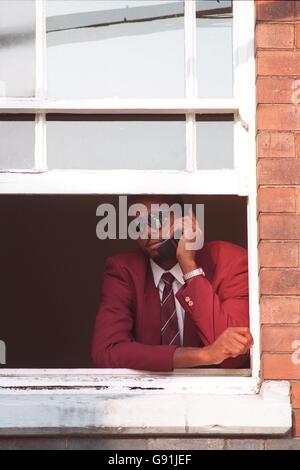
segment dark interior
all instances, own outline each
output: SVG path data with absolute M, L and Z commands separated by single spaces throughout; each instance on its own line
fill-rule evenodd
M 98 240 L 96 236 L 96 225 L 99 219 L 96 215 L 96 207 L 103 202 L 117 202 L 117 198 L 112 196 L 86 195 L 67 196 L 59 195 L 2 195 L 0 199 L 1 253 L 0 339 L 6 342 L 6 368 L 92 368 L 90 350 L 93 327 L 98 305 L 105 258 L 110 254 L 135 249 L 134 241 L 127 240 Z M 235 196 L 193 196 L 192 201 L 205 204 L 205 240 L 221 239 L 247 247 L 247 198 Z M 185 202 L 190 202 L 192 197 L 186 197 Z

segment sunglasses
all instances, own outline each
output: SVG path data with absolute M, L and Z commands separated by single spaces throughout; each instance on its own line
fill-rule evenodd
M 150 228 L 155 230 L 159 230 L 166 226 L 170 221 L 170 211 L 160 211 L 156 213 L 152 212 L 146 216 L 142 217 L 143 216 L 139 216 L 135 221 L 136 227 L 136 231 L 139 233 L 145 233 L 149 226 Z

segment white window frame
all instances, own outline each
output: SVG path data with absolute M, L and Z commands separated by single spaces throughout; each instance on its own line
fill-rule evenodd
M 205 194 L 223 195 L 230 194 L 248 196 L 249 287 L 250 291 L 250 325 L 255 341 L 251 357 L 251 376 L 241 376 L 242 371 L 212 371 L 219 376 L 212 376 L 209 371 L 195 372 L 188 369 L 167 374 L 145 373 L 122 369 L 64 370 L 0 369 L 0 392 L 8 389 L 60 387 L 87 389 L 106 385 L 111 393 L 137 388 L 149 389 L 149 382 L 169 393 L 196 393 L 246 395 L 258 394 L 260 384 L 260 337 L 257 245 L 256 186 L 255 115 L 254 4 L 254 0 L 233 1 L 234 19 L 233 35 L 234 77 L 234 99 L 198 99 L 196 87 L 196 35 L 195 0 L 189 0 L 185 2 L 186 97 L 182 99 L 138 100 L 115 99 L 91 100 L 46 100 L 46 79 L 45 0 L 36 0 L 36 98 L 0 98 L 0 113 L 36 113 L 35 131 L 36 135 L 35 158 L 35 171 L 9 171 L 0 173 L 0 194 L 37 194 L 98 193 L 101 180 L 101 194 L 160 193 Z M 187 137 L 186 144 L 187 162 L 185 170 L 147 170 L 143 171 L 125 170 L 86 171 L 76 170 L 46 170 L 46 113 L 156 113 L 183 113 L 187 115 Z M 231 170 L 196 171 L 196 132 L 195 113 L 234 113 L 235 168 Z

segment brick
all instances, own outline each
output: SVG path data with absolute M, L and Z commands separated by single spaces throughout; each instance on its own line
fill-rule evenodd
M 225 441 L 223 439 L 205 438 L 187 438 L 152 438 L 148 439 L 148 450 L 171 450 L 175 451 L 179 449 L 184 450 L 223 450 Z
M 296 212 L 299 213 L 300 213 L 300 189 L 298 186 L 296 193 Z
M 147 449 L 147 439 L 135 439 L 118 437 L 114 438 L 90 437 L 71 437 L 67 439 L 67 449 L 70 450 L 143 450 Z
M 292 384 L 292 391 L 291 395 L 292 399 L 292 404 L 293 408 L 300 408 L 300 382 L 295 382 L 293 383 Z
M 292 362 L 292 354 L 279 354 L 263 353 L 262 358 L 263 376 L 265 380 L 300 380 L 300 365 Z
M 293 104 L 289 105 L 259 105 L 257 115 L 257 125 L 258 129 L 263 130 L 281 130 L 285 131 L 296 130 L 300 130 L 300 106 L 295 106 Z M 300 62 L 300 56 L 299 59 Z
M 278 439 L 267 439 L 265 442 L 265 449 L 268 450 L 300 450 L 300 439 L 291 438 L 287 439 L 283 439 L 282 438 Z
M 300 184 L 300 159 L 279 159 L 275 160 L 267 159 L 261 159 L 258 163 L 257 168 L 258 178 L 259 184 L 264 185 L 270 185 L 274 184 L 283 185 L 295 185 Z
M 299 340 L 299 346 L 300 344 L 300 326 L 263 326 L 262 331 L 262 350 L 265 352 L 293 352 L 295 349 L 295 341 Z
M 295 84 L 295 80 L 288 78 L 269 78 L 259 77 L 257 80 L 257 103 L 274 104 L 288 104 L 292 103 L 292 98 L 294 90 Z
M 260 267 L 281 268 L 279 267 L 299 267 L 299 250 L 298 243 L 294 242 L 293 243 L 277 242 L 261 242 L 259 248 Z
M 274 270 L 270 269 L 263 269 L 260 273 L 260 284 L 261 294 L 274 295 L 299 295 L 300 289 L 300 270 L 291 269 L 287 270 L 283 269 L 279 270 L 279 269 Z
M 274 297 L 262 296 L 260 304 L 261 320 L 262 323 L 279 324 L 277 323 L 289 324 L 298 323 L 300 320 L 300 300 L 298 299 L 286 297 Z
M 244 439 L 228 439 L 226 449 L 229 450 L 264 450 L 264 441 L 260 439 L 251 439 L 248 438 Z
M 299 48 L 300 48 L 300 24 L 296 24 L 296 47 Z
M 277 1 L 269 0 L 264 0 L 256 2 L 256 19 L 264 21 L 289 21 L 293 20 L 294 16 L 294 0 L 275 0 Z
M 294 135 L 290 132 L 271 132 L 263 131 L 258 134 L 257 139 L 257 152 L 258 158 L 276 158 L 295 157 L 295 150 Z M 299 152 L 300 150 L 300 138 L 299 140 Z
M 299 20 L 300 18 L 300 1 L 298 0 L 296 0 L 295 3 L 295 19 Z
M 294 42 L 294 26 L 291 24 L 271 24 L 261 23 L 257 24 L 256 31 L 256 46 L 259 48 L 271 48 L 286 49 L 293 48 Z
M 66 443 L 67 439 L 63 437 L 54 438 L 52 437 L 36 437 L 0 437 L 0 450 L 66 450 Z
M 295 145 L 296 155 L 298 157 L 300 157 L 300 133 L 297 133 L 296 136 L 295 141 L 296 139 L 296 147 Z
M 273 215 L 265 214 L 260 215 L 260 221 L 259 225 L 260 231 L 260 238 L 264 240 L 299 240 L 300 236 L 300 215 L 298 214 L 294 215 L 290 214 Z
M 113 438 L 93 437 L 71 437 L 67 439 L 67 450 L 79 450 L 83 449 L 88 450 L 141 450 L 145 449 L 152 450 L 175 450 L 179 448 L 183 450 L 222 450 L 224 447 L 224 439 L 198 438 L 190 438 L 186 439 L 182 438 L 152 438 L 148 439 L 136 438 L 127 438 L 117 437 Z
M 292 86 L 292 88 L 291 101 L 293 105 L 299 106 L 300 102 L 300 80 L 299 78 L 295 78 L 297 79 L 294 79 L 291 86 Z
M 259 50 L 257 53 L 257 74 L 263 76 L 300 76 L 300 50 L 288 51 L 290 50 L 282 51 L 267 51 Z
M 293 413 L 293 435 L 296 437 L 300 437 L 300 410 L 295 410 Z
M 296 212 L 296 189 L 287 187 L 265 187 L 259 189 L 258 196 L 258 205 L 259 211 L 264 212 Z

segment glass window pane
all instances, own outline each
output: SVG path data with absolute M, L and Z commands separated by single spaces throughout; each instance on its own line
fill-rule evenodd
M 34 96 L 35 92 L 35 0 L 0 0 L 0 97 L 29 97 Z
M 12 115 L 0 115 L 0 170 L 17 169 L 32 169 L 34 166 L 34 150 L 35 128 L 35 123 L 33 115 L 18 116 L 18 118 Z
M 50 169 L 174 169 L 185 169 L 185 122 L 184 117 L 172 116 L 97 116 L 85 116 L 81 115 L 73 116 L 61 116 L 49 115 L 47 123 L 47 141 L 48 165 Z
M 54 98 L 167 98 L 184 96 L 184 37 L 183 0 L 163 1 L 159 0 L 81 1 L 57 1 L 49 0 L 47 4 L 47 46 L 48 68 L 48 96 Z
M 198 96 L 201 98 L 231 98 L 233 95 L 233 46 L 232 29 L 233 25 L 231 1 L 203 0 L 197 2 L 197 64 Z
M 234 166 L 233 141 L 233 115 L 216 116 L 210 115 L 199 115 L 197 118 L 196 128 L 197 148 L 197 165 L 199 170 L 216 169 L 221 169 L 225 168 L 232 169 Z

